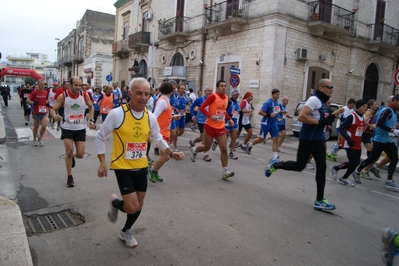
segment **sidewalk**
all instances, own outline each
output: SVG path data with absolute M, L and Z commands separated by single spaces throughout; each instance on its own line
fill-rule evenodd
M 4 144 L 6 139 L 3 120 L 3 116 L 1 108 L 5 108 L 0 103 L 0 164 L 1 168 L 0 177 L 0 225 L 0 265 L 5 266 L 25 265 L 29 266 L 33 265 L 30 249 L 20 209 L 16 201 L 16 190 L 11 171 L 7 149 Z

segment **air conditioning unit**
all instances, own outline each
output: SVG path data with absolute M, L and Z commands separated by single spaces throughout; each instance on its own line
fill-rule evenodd
M 149 21 L 152 20 L 152 14 L 148 12 L 145 14 L 145 19 Z
M 296 51 L 296 60 L 303 61 L 309 60 L 308 59 L 308 50 L 303 48 L 297 48 Z

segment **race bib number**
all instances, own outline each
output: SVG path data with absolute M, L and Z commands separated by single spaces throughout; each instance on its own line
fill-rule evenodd
M 105 106 L 102 108 L 102 112 L 107 113 L 111 112 L 110 111 L 110 108 L 109 108 Z
M 239 112 L 237 111 L 232 111 L 232 118 L 234 118 L 238 119 L 239 117 Z
M 122 99 L 122 103 L 127 103 L 127 99 Z
M 80 124 L 84 117 L 83 114 L 74 114 L 69 116 L 69 121 L 74 124 Z
M 38 106 L 38 112 L 41 113 L 47 113 L 47 107 L 45 106 Z
M 225 111 L 223 110 L 217 110 L 216 112 L 217 120 L 220 121 L 224 121 L 225 119 Z
M 135 160 L 139 159 L 146 158 L 147 143 L 145 142 L 129 142 L 126 144 L 125 159 L 128 160 Z
M 179 115 L 181 116 L 185 116 L 186 112 L 184 108 L 183 110 L 178 110 Z
M 273 112 L 277 114 L 278 113 L 281 111 L 280 106 L 273 106 Z
M 113 100 L 115 100 L 119 99 L 119 95 L 117 95 L 115 94 L 113 98 L 115 99 Z
M 23 97 L 26 98 L 27 98 L 31 95 L 28 93 L 24 93 Z
M 355 135 L 356 136 L 358 137 L 362 136 L 364 129 L 364 127 L 363 126 L 359 126 L 356 128 Z

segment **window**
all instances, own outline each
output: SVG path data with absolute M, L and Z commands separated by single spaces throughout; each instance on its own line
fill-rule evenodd
M 123 25 L 123 31 L 122 38 L 123 40 L 127 39 L 128 35 L 128 21 L 125 21 Z
M 149 16 L 149 12 L 148 11 L 144 11 L 142 15 L 142 31 L 144 32 L 148 31 L 148 22 L 147 17 Z
M 184 66 L 184 60 L 183 56 L 179 53 L 176 53 L 173 57 L 172 59 L 171 66 Z

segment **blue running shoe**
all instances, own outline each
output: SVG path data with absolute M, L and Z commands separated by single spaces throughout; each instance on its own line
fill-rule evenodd
M 277 159 L 272 158 L 269 162 L 265 169 L 265 175 L 266 177 L 270 177 L 272 173 L 276 172 L 276 169 L 274 168 L 274 164 L 280 161 Z
M 390 228 L 384 228 L 382 234 L 382 238 L 383 246 L 381 252 L 381 260 L 383 261 L 384 265 L 392 266 L 393 264 L 393 258 L 398 255 L 399 251 L 399 249 L 395 246 L 394 241 L 395 237 L 397 237 L 398 233 L 392 229 Z
M 335 205 L 329 203 L 326 198 L 325 199 L 324 197 L 322 201 L 317 201 L 316 199 L 313 206 L 315 210 L 334 210 L 336 209 Z
M 376 167 L 372 166 L 374 167 L 371 167 L 369 171 L 373 173 L 374 174 L 376 178 L 381 178 L 380 174 L 380 170 Z

